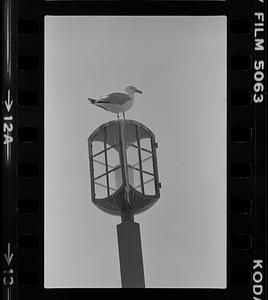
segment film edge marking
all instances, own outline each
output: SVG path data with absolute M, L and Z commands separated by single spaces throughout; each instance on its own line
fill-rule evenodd
M 11 300 L 11 287 L 14 283 L 14 278 L 13 276 L 14 272 L 11 266 L 10 265 L 12 261 L 14 253 L 11 252 L 10 246 L 10 242 L 8 242 L 7 247 L 7 253 L 4 253 L 5 263 L 6 261 L 6 266 L 3 272 L 4 276 L 3 277 L 3 283 L 4 285 L 7 289 L 7 300 Z
M 259 259 L 257 259 L 253 261 L 253 272 L 252 276 L 253 282 L 253 288 L 252 286 L 253 292 L 253 300 L 262 300 L 263 290 L 263 283 L 262 285 L 263 278 L 263 274 L 261 271 L 263 268 L 263 260 Z
M 259 10 L 254 12 L 254 49 L 255 53 L 254 70 L 254 78 L 253 91 L 254 89 L 253 99 L 254 103 L 262 103 L 264 99 L 265 88 L 264 87 L 264 78 L 265 64 L 263 58 L 262 59 L 258 59 L 256 54 L 262 52 L 264 55 L 265 47 L 264 49 L 265 22 L 264 11 L 260 11 L 260 9 L 257 9 Z M 262 6 L 262 10 L 264 10 L 264 0 L 257 0 L 257 4 L 261 4 Z
M 12 120 L 13 122 L 13 116 L 10 112 L 13 104 L 13 100 L 11 100 L 10 91 L 10 89 L 8 89 L 8 91 L 7 100 L 4 101 L 6 110 L 4 117 L 3 130 L 4 140 L 3 138 L 3 143 L 6 148 L 6 160 L 8 163 L 11 159 L 11 145 L 13 141 L 12 130 L 13 132 L 13 125 Z

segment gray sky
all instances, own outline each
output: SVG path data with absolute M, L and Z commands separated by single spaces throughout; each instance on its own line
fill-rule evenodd
M 115 119 L 116 115 L 89 104 L 86 98 L 99 96 L 114 91 L 121 91 L 128 85 L 134 85 L 143 91 L 143 95 L 138 95 L 133 107 L 127 114 L 127 118 L 141 122 L 154 132 L 159 146 L 157 153 L 160 179 L 162 183 L 161 198 L 151 209 L 135 217 L 136 222 L 140 222 L 146 287 L 217 288 L 226 288 L 226 17 L 156 17 L 46 16 L 45 21 L 45 288 L 121 287 L 116 228 L 121 218 L 106 214 L 94 206 L 91 201 L 87 137 L 102 123 Z

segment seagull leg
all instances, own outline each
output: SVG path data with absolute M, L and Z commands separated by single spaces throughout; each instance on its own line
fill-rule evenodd
M 123 111 L 123 117 L 125 121 L 125 113 Z
M 119 114 L 117 112 L 117 118 L 119 121 Z

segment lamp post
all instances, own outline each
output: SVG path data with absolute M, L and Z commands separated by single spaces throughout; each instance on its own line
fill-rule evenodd
M 139 224 L 134 221 L 134 215 L 143 212 L 152 206 L 160 198 L 160 186 L 158 174 L 156 151 L 157 146 L 154 135 L 147 127 L 140 123 L 132 120 L 119 120 L 104 123 L 94 131 L 88 139 L 90 169 L 91 181 L 91 190 L 92 202 L 100 209 L 112 215 L 121 215 L 121 222 L 117 227 L 117 231 L 122 287 L 127 288 L 131 287 L 144 288 L 145 284 L 142 255 L 142 251 Z

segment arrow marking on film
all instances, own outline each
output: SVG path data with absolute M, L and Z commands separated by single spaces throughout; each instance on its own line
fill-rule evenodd
M 4 255 L 7 265 L 10 265 L 11 262 L 13 257 L 13 253 L 10 253 L 10 243 L 8 243 L 8 253 Z
M 12 106 L 13 102 L 13 100 L 11 100 L 10 93 L 10 89 L 8 89 L 8 97 L 7 101 L 5 101 L 6 108 L 8 112 L 9 112 Z

